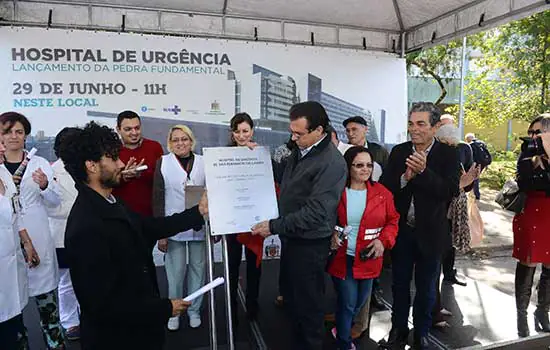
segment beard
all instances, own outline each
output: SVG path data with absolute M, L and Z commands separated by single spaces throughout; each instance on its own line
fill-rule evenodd
M 100 177 L 100 184 L 105 188 L 115 188 L 119 186 L 120 185 L 121 171 L 117 170 L 110 172 L 102 168 L 101 170 Z

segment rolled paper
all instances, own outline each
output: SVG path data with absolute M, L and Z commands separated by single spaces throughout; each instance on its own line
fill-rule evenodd
M 220 285 L 224 283 L 225 281 L 223 277 L 218 277 L 211 282 L 205 285 L 196 291 L 189 295 L 182 300 L 186 301 L 191 301 L 204 294 Z

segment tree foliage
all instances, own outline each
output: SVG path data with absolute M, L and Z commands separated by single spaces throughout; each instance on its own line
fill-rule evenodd
M 446 85 L 453 79 L 460 75 L 461 46 L 461 42 L 453 41 L 445 45 L 441 45 L 409 53 L 406 57 L 407 69 L 410 75 L 433 78 L 437 83 L 441 90 L 440 96 L 433 102 L 437 105 L 444 99 L 447 94 L 447 90 Z
M 537 114 L 547 110 L 550 106 L 549 84 L 550 80 L 550 11 L 546 11 L 472 37 L 472 46 L 482 54 L 474 61 L 477 68 L 470 73 L 465 89 L 465 116 L 467 120 L 481 126 L 492 126 L 510 119 L 530 120 Z

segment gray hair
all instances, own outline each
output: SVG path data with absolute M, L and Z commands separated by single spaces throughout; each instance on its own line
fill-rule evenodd
M 441 140 L 451 145 L 455 145 L 456 146 L 460 142 L 459 131 L 454 125 L 448 124 L 440 127 L 436 133 L 436 137 Z
M 413 112 L 429 112 L 430 114 L 429 121 L 430 119 L 430 124 L 433 128 L 439 121 L 440 123 L 441 112 L 437 106 L 430 102 L 418 102 L 413 104 L 409 112 L 409 120 Z

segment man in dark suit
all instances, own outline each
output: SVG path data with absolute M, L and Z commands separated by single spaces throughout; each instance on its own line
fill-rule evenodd
M 400 228 L 396 243 L 392 251 L 393 275 L 392 291 L 393 295 L 392 326 L 388 340 L 379 342 L 383 349 L 404 349 L 409 331 L 407 326 L 410 304 L 410 284 L 414 273 L 416 292 L 413 311 L 414 322 L 414 349 L 427 349 L 427 335 L 431 325 L 431 313 L 435 299 L 435 286 L 443 251 L 448 245 L 450 237 L 447 215 L 448 205 L 452 198 L 459 193 L 459 178 L 460 170 L 457 149 L 438 142 L 434 137 L 440 121 L 440 111 L 431 103 L 423 103 L 414 104 L 409 114 L 408 129 L 411 140 L 394 147 L 390 155 L 388 164 L 382 176 L 381 182 L 392 191 L 397 209 L 400 214 Z
M 111 129 L 91 122 L 84 128 L 67 137 L 61 145 L 59 154 L 65 165 L 66 169 L 75 181 L 79 194 L 69 215 L 66 230 L 65 243 L 74 289 L 81 307 L 81 346 L 83 350 L 138 349 L 147 350 L 162 349 L 165 336 L 165 326 L 170 316 L 179 316 L 191 304 L 183 299 L 171 300 L 160 297 L 152 255 L 153 246 L 157 240 L 193 228 L 203 226 L 203 217 L 207 212 L 206 198 L 201 199 L 201 212 L 196 207 L 168 217 L 159 218 L 145 217 L 133 212 L 112 195 L 112 191 L 119 183 L 124 165 L 118 157 L 121 144 L 118 135 Z

